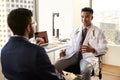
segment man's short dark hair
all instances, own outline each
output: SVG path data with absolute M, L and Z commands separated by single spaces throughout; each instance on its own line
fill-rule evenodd
M 93 9 L 89 7 L 86 7 L 82 8 L 81 12 L 90 12 L 92 15 L 94 13 Z
M 15 9 L 11 11 L 8 15 L 7 20 L 8 25 L 12 31 L 14 35 L 19 35 L 23 36 L 25 32 L 26 27 L 27 29 L 28 24 L 32 23 L 31 22 L 31 18 L 33 15 L 33 14 L 30 10 L 23 8 L 17 8 L 19 9 Z

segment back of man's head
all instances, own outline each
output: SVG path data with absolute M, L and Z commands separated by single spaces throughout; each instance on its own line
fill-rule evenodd
M 17 8 L 19 9 L 15 9 L 11 11 L 8 15 L 7 20 L 8 25 L 12 31 L 14 35 L 19 35 L 24 36 L 25 30 L 29 23 L 30 25 L 31 21 L 31 18 L 33 15 L 31 11 L 27 9 L 23 8 Z

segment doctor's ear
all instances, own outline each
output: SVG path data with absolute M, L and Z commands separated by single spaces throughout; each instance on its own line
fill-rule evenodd
M 92 15 L 91 20 L 93 20 L 93 16 Z

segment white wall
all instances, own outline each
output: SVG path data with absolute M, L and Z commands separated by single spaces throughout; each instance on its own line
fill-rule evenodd
M 38 31 L 40 31 L 47 30 L 49 34 L 47 35 L 49 35 L 49 39 L 51 39 L 52 33 L 52 14 L 55 13 L 59 13 L 59 17 L 56 17 L 54 18 L 59 20 L 55 23 L 57 23 L 57 27 L 59 27 L 60 31 L 60 38 L 64 38 L 69 37 L 74 27 L 75 28 L 79 26 L 80 26 L 81 22 L 81 15 L 80 17 L 81 8 L 86 7 L 84 6 L 89 6 L 90 1 L 88 0 L 39 0 L 37 1 L 38 5 L 38 24 L 39 28 Z
M 108 51 L 105 55 L 104 57 L 103 55 L 103 62 L 104 64 L 108 64 L 118 66 L 120 66 L 120 46 L 110 45 L 108 45 Z
M 55 13 L 59 13 L 59 17 L 56 17 L 55 15 L 55 22 L 57 18 L 57 23 L 56 21 L 54 26 L 60 29 L 60 34 L 59 32 L 60 38 L 70 37 L 69 36 L 72 30 L 73 24 L 73 0 L 38 0 L 39 8 L 38 7 L 39 12 L 38 15 L 39 13 L 38 20 L 39 24 L 38 27 L 39 25 L 39 30 L 37 31 L 42 31 L 46 30 L 48 32 L 49 40 L 53 39 L 52 38 L 52 14 Z
M 73 14 L 74 12 L 73 17 L 73 22 L 74 28 L 75 28 L 81 25 L 81 9 L 84 7 L 89 7 L 90 5 L 90 1 L 88 0 L 73 0 L 73 3 L 74 7 L 73 5 L 74 9 Z

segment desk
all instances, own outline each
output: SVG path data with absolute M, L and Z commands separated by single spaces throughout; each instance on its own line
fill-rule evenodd
M 43 46 L 45 49 L 48 54 L 49 52 L 48 56 L 49 54 L 50 56 L 50 53 L 52 53 L 51 55 L 54 55 L 52 56 L 54 57 L 51 57 L 49 56 L 51 58 L 51 62 L 54 63 L 57 56 L 55 56 L 56 55 L 55 52 L 56 51 L 63 49 L 65 49 L 67 47 L 67 43 L 63 42 L 59 42 L 61 41 L 58 42 L 50 43 L 46 46 Z M 59 56 L 58 55 L 58 57 L 59 57 Z
M 62 49 L 67 47 L 67 44 L 60 43 L 62 44 L 58 43 L 60 44 L 56 43 L 51 43 L 46 46 L 44 46 L 45 49 L 47 53 L 54 52 L 54 51 Z
M 67 46 L 68 45 L 67 42 L 57 41 L 59 40 L 53 40 L 53 42 L 52 43 L 48 43 L 48 45 L 43 45 L 44 48 L 48 54 L 49 57 L 52 63 L 54 63 L 56 58 L 56 56 L 55 52 L 62 49 L 65 49 Z M 35 39 L 33 38 L 29 40 L 31 41 L 31 42 L 35 44 Z M 59 58 L 59 51 L 57 55 L 58 55 Z M 52 56 L 52 57 L 49 56 L 53 55 Z M 53 54 L 50 54 L 51 53 Z
M 63 42 L 56 40 L 51 43 L 47 43 L 49 44 L 44 46 L 43 44 L 43 46 L 45 49 L 47 53 L 53 52 L 57 50 L 59 50 L 63 48 L 67 47 L 67 42 Z M 31 38 L 30 41 L 31 42 L 35 44 L 36 44 L 35 39 L 33 38 Z

